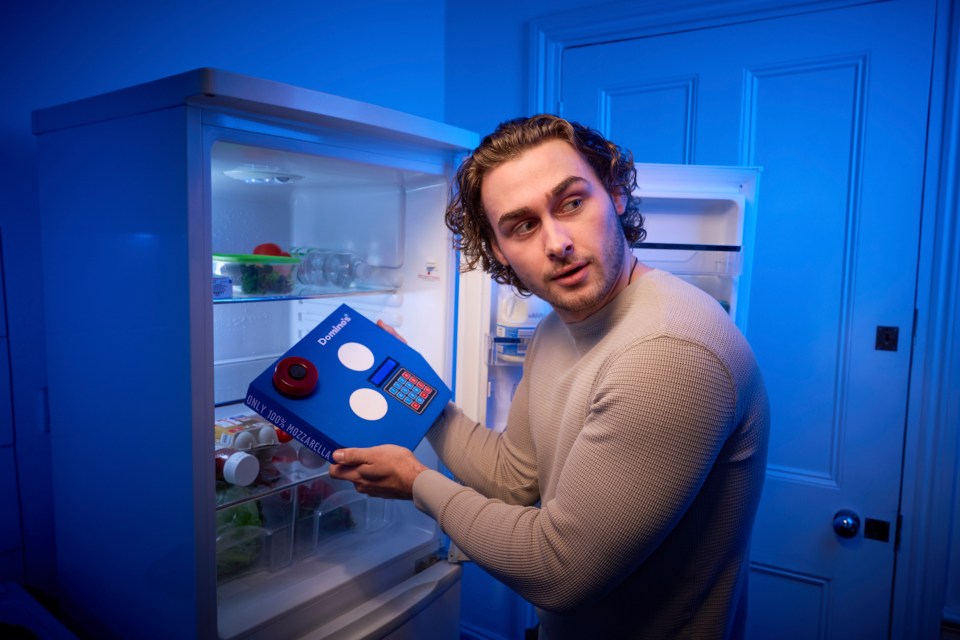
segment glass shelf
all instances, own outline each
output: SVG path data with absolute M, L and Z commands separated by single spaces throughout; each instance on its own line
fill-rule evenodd
M 324 464 L 317 468 L 307 468 L 297 462 L 290 470 L 286 471 L 277 470 L 278 474 L 273 480 L 267 481 L 259 478 L 252 484 L 246 487 L 238 487 L 222 481 L 218 482 L 218 492 L 227 489 L 231 489 L 231 499 L 224 501 L 215 508 L 219 511 L 237 506 L 245 503 L 262 499 L 269 496 L 287 491 L 302 484 L 328 476 L 328 465 Z
M 397 288 L 377 287 L 325 288 L 308 286 L 298 287 L 288 294 L 268 294 L 258 295 L 242 294 L 235 297 L 213 298 L 214 304 L 228 304 L 287 300 L 285 301 L 331 298 L 338 298 L 346 296 L 391 295 L 397 293 Z

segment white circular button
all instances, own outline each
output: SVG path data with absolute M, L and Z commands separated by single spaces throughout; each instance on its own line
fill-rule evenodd
M 343 365 L 352 370 L 359 371 L 365 371 L 371 368 L 374 364 L 374 356 L 370 349 L 364 345 L 356 342 L 349 342 L 342 345 L 338 351 L 338 358 Z
M 387 403 L 386 399 L 380 392 L 373 389 L 363 388 L 355 391 L 350 395 L 349 402 L 351 408 L 356 415 L 366 420 L 373 421 L 381 419 L 387 412 Z

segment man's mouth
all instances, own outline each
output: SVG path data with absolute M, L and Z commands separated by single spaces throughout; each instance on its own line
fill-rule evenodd
M 569 265 L 558 270 L 551 276 L 550 280 L 561 284 L 575 284 L 584 273 L 584 270 L 587 265 L 587 261 L 579 261 L 579 262 Z

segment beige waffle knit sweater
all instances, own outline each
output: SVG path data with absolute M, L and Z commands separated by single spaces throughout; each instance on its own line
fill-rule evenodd
M 582 322 L 565 326 L 553 313 L 542 322 L 531 345 L 504 434 L 484 428 L 451 405 L 427 437 L 462 485 L 433 470 L 419 474 L 414 485 L 414 499 L 469 557 L 538 607 L 542 638 L 723 638 L 741 634 L 745 610 L 749 536 L 764 477 L 769 410 L 761 375 L 749 346 L 718 303 L 697 288 L 656 269 L 638 278 L 609 304 Z

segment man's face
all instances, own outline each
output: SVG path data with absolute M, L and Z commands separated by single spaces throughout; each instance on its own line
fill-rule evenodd
M 521 281 L 531 292 L 548 302 L 565 322 L 576 322 L 584 319 L 605 305 L 626 285 L 629 272 L 625 268 L 628 248 L 617 216 L 623 213 L 625 200 L 622 195 L 612 198 L 592 168 L 570 143 L 560 140 L 549 140 L 489 171 L 483 181 L 481 195 L 484 208 L 495 233 L 493 252 L 501 263 L 510 265 Z

